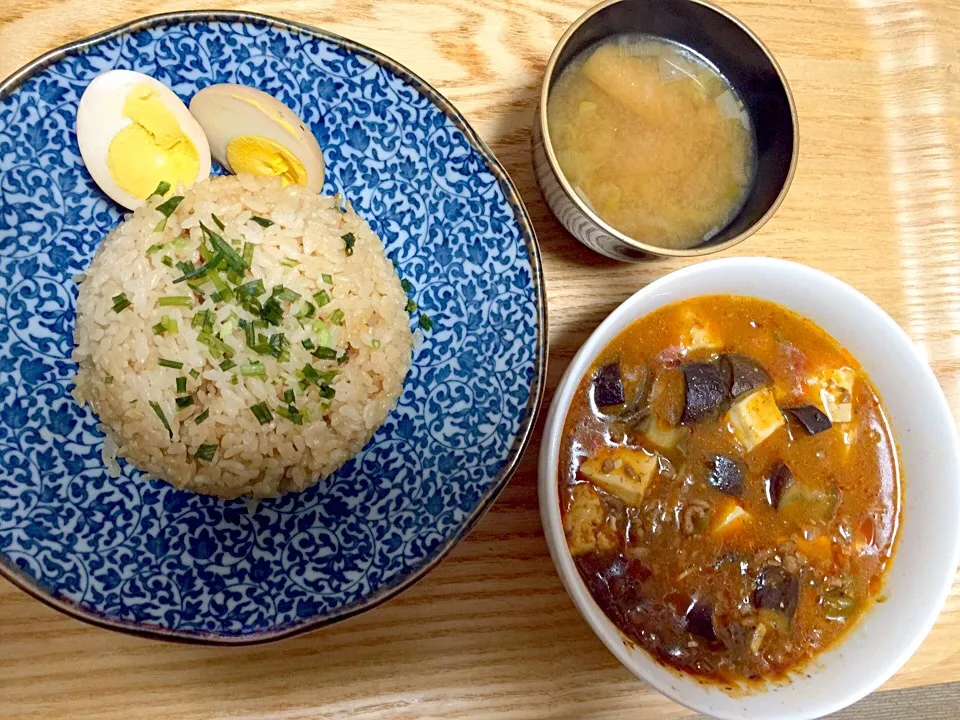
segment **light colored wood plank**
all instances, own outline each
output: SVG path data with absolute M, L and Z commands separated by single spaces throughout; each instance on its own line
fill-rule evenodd
M 689 713 L 627 674 L 589 631 L 563 591 L 546 553 L 537 510 L 534 442 L 516 478 L 471 536 L 426 580 L 386 606 L 322 632 L 259 648 L 225 649 L 159 644 L 95 629 L 64 617 L 0 581 L 0 716 L 163 719 L 364 717 L 387 718 L 689 717 Z M 887 309 L 924 348 L 960 418 L 960 3 L 955 0 L 740 0 L 722 3 L 749 23 L 778 56 L 794 89 L 801 119 L 801 158 L 794 185 L 783 207 L 764 230 L 729 254 L 777 256 L 810 264 L 853 284 Z M 536 189 L 529 160 L 529 128 L 546 59 L 566 25 L 590 4 L 584 0 L 301 0 L 266 0 L 240 3 L 180 0 L 159 6 L 145 0 L 97 2 L 86 0 L 0 0 L 0 77 L 55 46 L 155 11 L 208 7 L 253 10 L 321 26 L 386 52 L 428 80 L 460 108 L 513 174 L 540 235 L 548 286 L 551 336 L 550 392 L 580 344 L 606 313 L 639 287 L 685 262 L 666 261 L 640 266 L 617 265 L 581 249 L 550 216 Z M 960 583 L 932 634 L 887 690 L 960 680 Z

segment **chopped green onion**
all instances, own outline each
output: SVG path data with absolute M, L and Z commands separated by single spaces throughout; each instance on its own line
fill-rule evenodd
M 300 294 L 281 285 L 276 285 L 272 291 L 271 296 L 281 302 L 294 302 L 300 298 Z
M 225 228 L 224 224 L 215 214 L 211 214 L 213 221 L 218 227 L 222 232 Z
M 289 405 L 295 403 L 295 394 L 292 389 L 288 389 L 284 391 L 283 396 L 284 401 Z
M 293 268 L 299 265 L 300 263 L 299 261 L 291 258 L 286 258 L 281 261 L 281 265 L 289 268 Z
M 276 413 L 298 425 L 303 425 L 303 417 L 294 405 L 289 405 L 286 407 L 280 406 L 276 408 Z
M 234 270 L 228 270 L 227 277 L 228 281 L 235 285 L 240 285 L 243 281 L 243 272 L 239 272 Z
M 168 267 L 172 268 L 174 265 L 173 261 L 171 257 L 166 255 L 161 259 L 162 264 Z
M 332 399 L 335 397 L 336 393 L 335 389 L 326 385 L 320 385 L 318 392 L 320 396 L 326 399 Z
M 316 335 L 316 344 L 319 346 L 331 346 L 332 342 L 332 334 L 321 319 L 314 322 L 312 329 Z
M 104 384 L 106 385 L 110 385 L 114 383 L 115 378 L 111 375 L 107 375 L 104 379 Z
M 314 305 L 309 302 L 305 302 L 303 307 L 296 315 L 297 320 L 303 320 L 312 319 L 315 315 L 316 309 Z
M 197 340 L 208 347 L 215 359 L 219 359 L 225 356 L 230 357 L 235 354 L 234 349 L 220 338 L 207 331 L 198 332 Z
M 222 256 L 224 261 L 229 269 L 239 274 L 250 268 L 250 264 L 242 257 L 219 235 L 208 228 L 201 221 L 200 225 L 201 229 L 209 239 L 215 251 Z
M 433 327 L 433 323 L 431 319 L 425 314 L 421 314 L 419 320 L 419 324 L 421 328 L 426 331 L 430 331 Z
M 312 365 L 306 364 L 299 373 L 306 382 L 319 385 L 321 378 L 320 374 L 317 371 Z
M 164 315 L 159 323 L 155 324 L 152 328 L 153 333 L 156 335 L 162 335 L 166 333 L 175 334 L 178 332 L 178 325 L 177 321 L 172 319 L 168 316 Z
M 401 286 L 405 293 L 409 294 L 414 288 L 413 284 L 407 279 L 405 278 L 401 280 Z
M 268 324 L 278 326 L 282 323 L 284 313 L 282 307 L 276 298 L 272 297 L 263 305 L 260 315 L 261 319 Z
M 238 297 L 242 299 L 249 297 L 258 297 L 262 295 L 266 292 L 263 281 L 260 279 L 255 279 L 237 287 L 235 291 Z
M 173 196 L 155 208 L 159 212 L 166 218 L 169 218 L 177 208 L 184 198 L 183 196 Z
M 194 404 L 194 398 L 190 395 L 186 395 L 188 396 L 178 397 L 175 399 L 175 403 L 179 411 L 188 408 Z
M 169 191 L 171 187 L 170 183 L 161 180 L 156 188 L 147 199 L 154 196 L 163 196 Z
M 274 221 L 264 218 L 256 216 L 252 216 L 250 219 L 262 227 L 267 228 L 273 225 Z
M 379 349 L 381 347 L 381 343 L 379 339 L 375 338 L 371 340 L 371 347 L 375 349 Z
M 189 374 L 190 374 L 193 379 L 199 379 L 199 378 L 201 374 L 198 370 L 194 369 L 192 369 Z
M 184 275 L 174 280 L 174 284 L 205 277 L 209 271 L 215 268 L 219 265 L 223 258 L 222 253 L 216 253 L 209 261 L 195 269 L 190 271 L 186 271 Z
M 329 294 L 324 290 L 320 290 L 320 291 L 314 294 L 313 297 L 318 307 L 322 307 L 330 303 L 331 301 Z
M 220 299 L 225 302 L 231 302 L 235 297 L 234 292 L 220 274 L 215 268 L 211 268 L 207 274 L 208 279 L 212 282 L 216 289 Z
M 244 328 L 245 340 L 247 347 L 253 348 L 257 343 L 256 330 L 253 322 L 248 322 Z
M 228 358 L 219 364 L 219 368 L 223 371 L 228 371 L 235 368 L 238 364 L 232 360 Z
M 416 312 L 418 308 L 417 302 L 412 299 L 408 299 L 405 308 L 406 312 L 411 313 Z
M 165 229 L 168 219 L 167 217 L 163 217 L 157 224 L 154 228 L 154 232 L 161 232 Z
M 344 323 L 344 313 L 342 309 L 339 308 L 334 310 L 328 318 L 330 322 L 341 327 Z
M 307 350 L 311 350 L 316 347 L 314 343 L 311 339 L 307 338 L 301 341 L 302 347 Z
M 186 392 L 187 384 L 187 380 L 185 376 L 181 376 L 176 379 L 176 391 L 178 394 L 182 394 Z
M 195 266 L 193 262 L 188 260 L 186 261 L 180 261 L 176 263 L 176 267 L 183 273 L 189 273 L 195 271 Z
M 349 232 L 342 236 L 342 238 L 345 243 L 345 254 L 348 256 L 352 256 L 354 252 L 354 247 L 356 239 L 353 233 Z
M 218 445 L 214 444 L 201 444 L 195 454 L 195 459 L 199 461 L 208 462 L 212 461 L 218 449 Z
M 336 360 L 338 355 L 335 349 L 327 347 L 319 347 L 311 354 L 315 357 L 321 360 Z
M 205 409 L 203 412 L 194 419 L 195 424 L 198 425 L 204 422 L 209 416 L 209 409 Z
M 268 342 L 269 346 L 274 349 L 279 351 L 287 346 L 287 342 L 284 333 L 272 334 Z
M 333 279 L 331 275 L 329 274 L 322 274 L 321 276 L 322 280 L 325 284 L 332 285 L 333 283 Z
M 172 430 L 166 417 L 160 405 L 156 402 L 150 400 L 149 404 L 162 423 L 164 428 L 167 430 L 170 437 L 172 440 Z
M 258 377 L 262 379 L 266 379 L 266 371 L 264 365 L 258 360 L 252 360 L 240 367 L 240 375 L 247 377 Z
M 113 297 L 113 306 L 112 308 L 115 313 L 119 313 L 131 306 L 131 303 L 125 294 L 122 291 L 121 293 Z
M 242 253 L 242 258 L 246 263 L 248 267 L 252 267 L 252 263 L 254 252 L 254 245 L 249 242 L 245 242 L 243 246 Z
M 202 329 L 206 332 L 211 332 L 213 328 L 216 317 L 212 310 L 206 309 L 195 314 L 191 322 L 191 327 L 195 329 Z
M 347 362 L 349 358 L 348 354 L 345 350 L 344 353 L 337 359 L 338 365 L 342 365 L 346 363 Z
M 157 306 L 162 307 L 193 307 L 194 301 L 192 297 L 188 296 L 166 296 L 158 299 Z
M 150 246 L 146 251 L 146 255 L 149 256 L 157 252 L 162 249 L 166 243 L 158 243 Z
M 273 420 L 272 413 L 265 402 L 262 402 L 249 407 L 261 425 L 269 424 Z
M 184 363 L 178 361 L 161 358 L 158 361 L 158 366 L 175 369 L 183 369 Z

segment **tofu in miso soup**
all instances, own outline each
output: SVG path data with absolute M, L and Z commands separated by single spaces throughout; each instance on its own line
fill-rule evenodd
M 547 112 L 551 143 L 564 176 L 586 204 L 603 220 L 632 239 L 665 248 L 680 249 L 699 245 L 723 230 L 741 209 L 753 184 L 755 161 L 755 141 L 750 119 L 737 92 L 720 73 L 686 47 L 651 36 L 622 35 L 603 41 L 584 52 L 562 71 L 549 96 Z

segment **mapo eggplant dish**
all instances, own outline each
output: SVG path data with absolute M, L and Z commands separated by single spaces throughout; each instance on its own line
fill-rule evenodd
M 623 634 L 667 666 L 728 685 L 781 678 L 836 641 L 877 598 L 894 548 L 900 514 L 900 482 L 897 452 L 880 399 L 856 360 L 815 324 L 774 303 L 744 297 L 710 295 L 667 306 L 631 324 L 601 354 L 578 387 L 565 422 L 559 471 L 561 512 L 569 549 L 593 598 Z

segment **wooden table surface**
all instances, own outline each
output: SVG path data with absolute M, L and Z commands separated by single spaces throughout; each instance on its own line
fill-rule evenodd
M 690 712 L 661 696 L 622 668 L 589 630 L 564 592 L 548 556 L 536 508 L 536 437 L 519 471 L 488 515 L 444 563 L 417 586 L 378 609 L 328 629 L 275 644 L 235 649 L 164 644 L 108 632 L 68 619 L 0 580 L 0 716 L 58 718 L 386 718 L 689 717 Z M 730 0 L 721 3 L 748 23 L 776 54 L 793 88 L 800 116 L 800 161 L 793 187 L 779 212 L 762 231 L 727 255 L 767 255 L 795 260 L 832 272 L 885 307 L 925 351 L 955 410 L 960 416 L 960 2 L 953 0 Z M 389 54 L 433 84 L 460 109 L 507 167 L 530 210 L 542 247 L 549 302 L 551 355 L 546 403 L 575 350 L 608 312 L 645 283 L 687 263 L 667 260 L 640 266 L 616 265 L 581 248 L 551 217 L 535 186 L 529 156 L 529 132 L 547 56 L 565 28 L 591 0 L 270 0 L 243 2 L 180 1 L 0 0 L 0 78 L 56 46 L 153 12 L 214 7 L 252 10 L 323 27 Z M 960 582 L 929 638 L 885 690 L 960 681 Z

